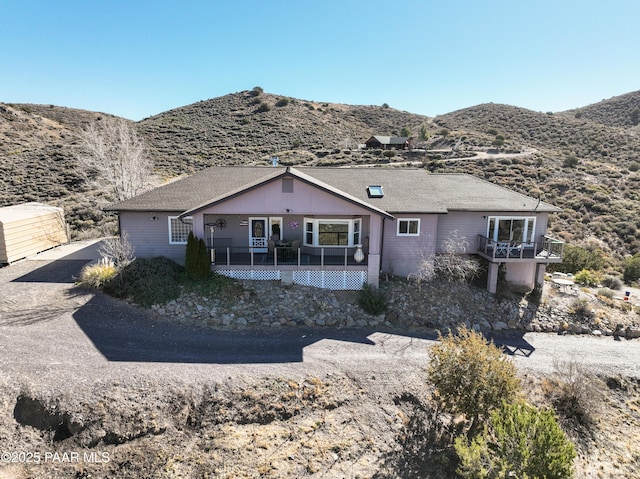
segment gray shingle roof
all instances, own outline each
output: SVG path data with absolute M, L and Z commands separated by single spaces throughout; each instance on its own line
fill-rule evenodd
M 128 210 L 141 211 L 172 211 L 185 212 L 221 201 L 284 175 L 291 175 L 372 210 L 382 214 L 415 213 L 445 213 L 453 210 L 509 212 L 556 212 L 560 209 L 531 197 L 466 174 L 431 174 L 423 169 L 369 168 L 337 168 L 315 167 L 289 168 L 275 167 L 214 167 L 200 172 L 190 177 L 176 181 L 120 203 L 110 206 L 107 210 L 122 211 Z M 385 195 L 381 198 L 369 198 L 366 188 L 371 185 L 382 185 Z
M 389 136 L 375 135 L 371 138 L 375 138 L 379 142 L 384 145 L 403 145 L 410 137 L 397 137 Z

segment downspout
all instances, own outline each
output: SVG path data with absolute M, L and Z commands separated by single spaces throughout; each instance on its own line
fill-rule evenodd
M 379 272 L 379 276 L 382 274 L 383 262 L 384 242 L 385 230 L 385 223 L 387 219 L 387 218 L 383 217 L 382 225 L 381 229 L 380 248 L 380 261 Z

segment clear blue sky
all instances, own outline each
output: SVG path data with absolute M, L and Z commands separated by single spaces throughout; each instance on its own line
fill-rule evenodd
M 406 0 L 397 2 L 370 0 L 212 0 L 208 1 L 78 0 L 1 0 L 0 9 L 0 102 L 42 103 L 107 112 L 136 120 L 187 104 L 261 86 L 266 92 L 308 100 L 367 105 L 389 104 L 393 108 L 433 116 L 485 102 L 505 103 L 541 111 L 562 111 L 640 89 L 640 1 L 636 0 L 464 0 Z

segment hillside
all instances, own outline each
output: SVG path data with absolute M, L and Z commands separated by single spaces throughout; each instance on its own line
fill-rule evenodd
M 590 120 L 604 125 L 611 126 L 631 127 L 640 125 L 640 90 L 615 97 L 593 104 L 584 107 L 566 111 L 562 114 L 570 115 L 576 118 L 581 118 Z
M 191 171 L 212 165 L 227 164 L 250 164 L 267 161 L 272 154 L 289 154 L 293 162 L 303 162 L 328 155 L 334 150 L 356 148 L 358 143 L 363 143 L 374 134 L 398 134 L 403 126 L 417 132 L 421 124 L 430 122 L 427 117 L 376 106 L 352 106 L 340 104 L 320 103 L 267 94 L 252 90 L 203 101 L 165 112 L 153 117 L 142 120 L 138 126 L 141 133 L 147 138 L 158 166 L 167 172 L 183 172 L 185 166 Z
M 436 164 L 432 171 L 462 171 L 485 177 L 492 181 L 541 198 L 565 209 L 552 222 L 552 234 L 574 243 L 590 243 L 614 257 L 640 251 L 640 173 L 640 138 L 632 128 L 610 127 L 587 120 L 533 111 L 505 105 L 484 104 L 434 118 L 436 124 L 453 132 L 450 137 L 482 132 L 489 135 L 504 137 L 505 146 L 517 147 L 528 146 L 537 150 L 535 155 L 514 159 L 507 159 L 496 153 L 495 159 L 453 164 Z
M 558 113 L 542 113 L 508 105 L 484 104 L 432 118 L 380 106 L 356 106 L 303 100 L 265 93 L 257 88 L 187 105 L 137 122 L 135 126 L 148 143 L 160 180 L 221 164 L 267 164 L 270 157 L 277 154 L 283 164 L 403 166 L 407 161 L 435 172 L 467 172 L 556 204 L 565 210 L 552 219 L 552 233 L 575 244 L 593 244 L 615 258 L 640 251 L 640 131 L 623 120 L 636 108 L 640 92 L 631 93 L 579 109 Z M 80 129 L 104 114 L 47 105 L 0 104 L 0 206 L 23 201 L 45 201 L 65 207 L 74 233 L 81 236 L 112 223 L 99 209 L 111 199 L 103 193 L 89 190 L 79 175 L 73 153 Z M 420 149 L 398 153 L 394 159 L 385 158 L 381 151 L 361 150 L 357 147 L 374 134 L 396 135 L 407 128 L 415 138 L 422 127 L 426 127 L 429 139 L 417 143 Z

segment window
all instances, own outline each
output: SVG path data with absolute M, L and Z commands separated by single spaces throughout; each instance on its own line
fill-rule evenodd
M 382 198 L 384 195 L 383 189 L 381 185 L 369 185 L 367 189 L 368 196 L 371 198 Z
M 283 178 L 282 181 L 282 193 L 293 193 L 294 189 L 293 178 Z
M 360 244 L 361 244 L 360 236 L 361 226 L 361 221 L 360 219 L 356 219 L 353 223 L 353 244 L 354 246 Z
M 420 219 L 398 219 L 398 223 L 397 236 L 419 236 L 420 228 Z
M 171 216 L 168 218 L 169 226 L 169 244 L 186 244 L 189 233 L 193 231 L 192 217 L 185 217 L 180 219 L 176 216 Z
M 361 219 L 318 219 L 304 218 L 305 228 L 304 244 L 308 246 L 324 246 L 331 247 L 336 246 L 351 247 L 360 243 L 361 233 Z
M 349 243 L 349 221 L 336 221 L 328 220 L 326 221 L 322 220 L 318 222 L 318 246 L 347 246 Z
M 314 243 L 313 238 L 314 240 L 314 225 L 313 221 L 311 221 L 305 220 L 305 244 L 308 245 L 313 245 Z
M 489 217 L 488 222 L 487 237 L 493 241 L 502 242 L 515 242 L 530 243 L 534 240 L 535 222 L 535 217 Z

